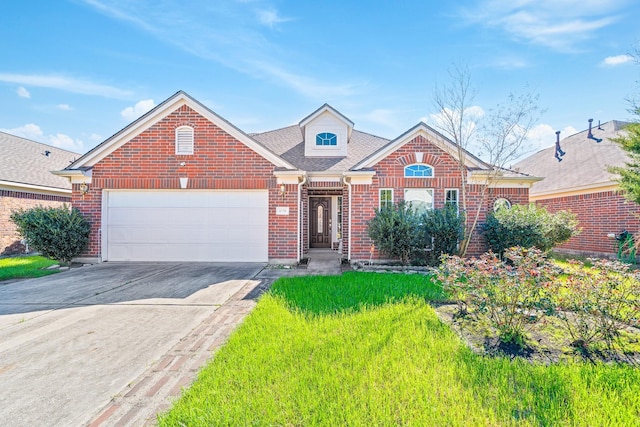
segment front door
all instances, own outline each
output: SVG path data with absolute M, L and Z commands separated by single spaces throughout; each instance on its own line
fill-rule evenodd
M 311 219 L 309 223 L 310 225 L 310 248 L 331 248 L 331 198 L 326 198 L 314 197 L 310 199 L 310 213 Z

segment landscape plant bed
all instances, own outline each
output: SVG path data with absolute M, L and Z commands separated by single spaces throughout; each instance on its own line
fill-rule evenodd
M 486 322 L 476 318 L 471 314 L 459 317 L 457 304 L 451 303 L 433 304 L 439 318 L 451 327 L 470 348 L 477 354 L 495 357 L 520 358 L 529 362 L 546 364 L 576 362 L 607 363 L 620 363 L 632 366 L 640 366 L 640 329 L 630 326 L 624 327 L 614 347 L 599 346 L 592 349 L 581 349 L 572 345 L 571 339 L 563 328 L 558 319 L 552 317 L 532 326 L 527 333 L 528 338 L 523 346 L 502 342 L 498 337 L 497 331 Z
M 583 426 L 604 425 L 636 425 L 640 411 L 640 369 L 618 363 L 582 362 L 574 359 L 553 363 L 533 363 L 522 357 L 488 356 L 475 353 L 436 313 L 432 304 L 444 310 L 447 298 L 429 276 L 348 272 L 340 276 L 286 277 L 279 279 L 225 345 L 214 356 L 190 389 L 186 390 L 170 411 L 158 417 L 160 426 L 259 425 L 433 425 L 461 426 L 474 425 L 508 426 L 559 425 Z

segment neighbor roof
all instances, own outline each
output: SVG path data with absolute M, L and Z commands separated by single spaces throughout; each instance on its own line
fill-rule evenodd
M 520 171 L 537 176 L 544 177 L 544 180 L 534 184 L 529 195 L 533 197 L 575 191 L 586 191 L 616 184 L 614 175 L 608 172 L 608 166 L 622 166 L 629 160 L 624 151 L 611 139 L 621 135 L 621 131 L 627 123 L 613 120 L 599 126 L 593 126 L 592 133 L 595 138 L 603 139 L 599 143 L 592 139 L 587 138 L 589 130 L 585 130 L 560 140 L 561 149 L 566 153 L 560 162 L 554 157 L 555 151 L 555 146 L 540 151 L 516 164 L 513 168 Z
M 0 178 L 0 184 L 21 187 L 33 186 L 54 189 L 71 190 L 71 185 L 68 179 L 54 175 L 50 172 L 62 169 L 81 156 L 80 154 L 30 140 L 2 132 L 0 132 Z
M 287 127 L 262 133 L 249 135 L 254 139 L 285 160 L 301 170 L 312 172 L 343 172 L 349 170 L 355 165 L 388 143 L 388 139 L 353 130 L 349 142 L 347 157 L 305 157 L 305 151 L 304 138 L 301 127 L 297 125 Z

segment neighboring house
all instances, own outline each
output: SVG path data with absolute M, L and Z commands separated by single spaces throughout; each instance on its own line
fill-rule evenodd
M 370 259 L 371 242 L 367 234 L 367 224 L 379 206 L 405 199 L 425 208 L 442 207 L 446 201 L 457 204 L 460 199 L 460 176 L 456 162 L 457 148 L 453 143 L 422 122 L 392 141 L 355 130 L 353 122 L 329 105 L 324 105 L 295 125 L 268 132 L 248 135 L 185 93 L 180 91 L 57 174 L 69 178 L 73 184 L 73 204 L 90 218 L 92 225 L 89 250 L 82 258 L 106 261 L 243 261 L 293 263 L 303 258 L 310 248 L 331 248 L 341 251 L 343 257 L 352 260 Z M 497 198 L 506 198 L 512 203 L 528 203 L 529 187 L 537 178 L 504 170 L 493 183 L 482 209 L 483 216 Z M 479 190 L 490 167 L 469 153 L 466 162 L 471 191 L 470 204 L 477 207 Z M 483 240 L 476 234 L 471 247 L 475 254 L 484 250 Z
M 21 209 L 28 209 L 37 206 L 52 207 L 71 202 L 71 186 L 68 180 L 62 177 L 52 175 L 51 172 L 68 166 L 71 162 L 80 157 L 80 154 L 75 153 L 5 133 L 0 132 L 0 255 L 10 255 L 25 252 L 25 247 L 21 242 L 14 223 L 10 219 L 11 212 Z
M 626 122 L 610 121 L 599 126 L 593 126 L 591 133 L 587 130 L 574 134 L 560 141 L 560 149 L 565 153 L 560 162 L 554 157 L 555 147 L 542 150 L 515 165 L 516 170 L 544 177 L 544 181 L 534 183 L 530 193 L 531 202 L 544 206 L 550 211 L 569 210 L 576 214 L 582 232 L 557 248 L 558 251 L 577 254 L 612 257 L 617 253 L 618 243 L 612 236 L 619 235 L 624 229 L 634 234 L 638 233 L 640 226 L 640 206 L 625 199 L 621 193 L 614 175 L 608 172 L 608 166 L 623 166 L 629 160 L 624 151 L 611 139 L 620 135 Z

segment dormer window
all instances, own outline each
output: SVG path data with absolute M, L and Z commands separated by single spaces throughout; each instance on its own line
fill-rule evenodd
M 194 129 L 189 126 L 181 126 L 176 129 L 175 138 L 175 147 L 177 155 L 190 155 L 194 154 Z
M 337 138 L 336 134 L 327 132 L 322 132 L 324 133 L 318 133 L 316 136 L 316 146 L 336 146 L 337 144 Z
M 434 176 L 433 167 L 429 165 L 423 164 L 412 164 L 414 165 L 409 165 L 404 168 L 404 177 L 411 178 L 417 177 L 418 178 L 430 178 Z

